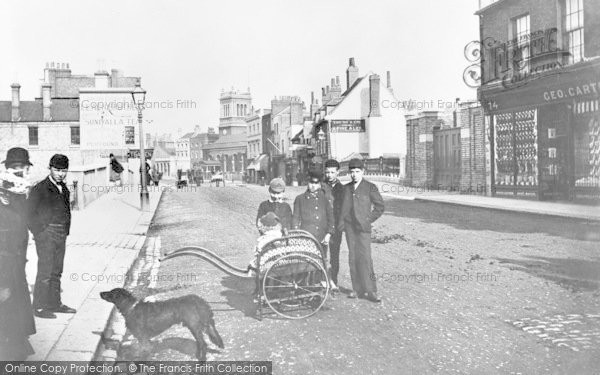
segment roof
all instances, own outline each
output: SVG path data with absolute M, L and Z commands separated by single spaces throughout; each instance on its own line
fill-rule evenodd
M 218 140 L 212 143 L 209 143 L 202 146 L 203 151 L 204 150 L 227 148 L 243 146 L 246 147 L 247 139 L 246 134 L 234 134 L 228 135 L 220 136 Z
M 179 139 L 188 139 L 195 135 L 197 133 L 193 132 L 188 132 L 190 133 L 187 133 L 180 137 Z
M 51 100 L 50 113 L 52 122 L 65 121 L 79 121 L 79 103 L 78 99 L 63 99 L 55 98 Z M 19 122 L 43 122 L 43 107 L 41 98 L 33 101 L 20 101 L 19 112 L 20 117 Z M 10 122 L 12 118 L 12 101 L 2 101 L 0 104 L 0 121 Z
M 175 151 L 171 152 L 161 145 L 161 144 L 157 143 L 154 145 L 153 159 L 167 159 L 173 156 L 175 156 Z
M 345 91 L 341 94 L 341 97 L 344 97 L 356 87 L 366 76 L 358 78 L 357 78 L 351 86 Z
M 284 113 L 285 112 L 289 112 L 290 108 L 291 107 L 287 106 L 286 107 L 277 113 L 272 116 L 273 117 L 277 116 Z
M 505 1 L 506 0 L 488 0 L 493 2 L 483 7 L 479 7 L 481 8 L 473 14 L 478 15 L 479 15 L 485 12 L 491 8 Z
M 304 133 L 304 127 L 303 129 L 298 132 L 298 133 L 293 136 L 291 140 L 292 142 L 296 141 L 300 141 L 301 137 L 303 137 Z

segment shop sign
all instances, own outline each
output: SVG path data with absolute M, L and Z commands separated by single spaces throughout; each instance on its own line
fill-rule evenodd
M 135 159 L 139 159 L 140 157 L 140 150 L 138 149 L 130 149 L 127 154 L 127 157 L 130 158 Z M 152 158 L 154 149 L 152 148 L 151 148 L 143 150 L 145 151 L 145 158 L 148 160 Z
M 330 120 L 330 128 L 332 133 L 340 133 L 361 132 L 366 132 L 365 122 L 364 118 L 359 120 Z

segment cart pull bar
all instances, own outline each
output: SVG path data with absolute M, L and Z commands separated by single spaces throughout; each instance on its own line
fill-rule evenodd
M 161 262 L 165 260 L 181 256 L 187 256 L 189 255 L 198 257 L 205 260 L 229 275 L 236 277 L 247 278 L 254 278 L 254 276 L 249 276 L 246 269 L 241 269 L 230 264 L 214 253 L 204 248 L 193 246 L 189 246 L 174 251 L 168 254 L 160 260 Z

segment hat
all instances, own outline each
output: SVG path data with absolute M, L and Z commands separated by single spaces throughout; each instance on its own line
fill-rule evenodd
M 309 182 L 321 182 L 323 177 L 323 175 L 321 171 L 314 169 L 309 171 Z
M 334 159 L 330 159 L 325 162 L 325 168 L 334 167 L 339 169 L 340 167 L 340 165 L 338 161 Z
M 259 220 L 261 225 L 265 227 L 274 227 L 281 222 L 279 218 L 275 213 L 271 212 L 267 212 L 266 214 L 262 216 Z
M 269 190 L 275 193 L 280 193 L 285 191 L 285 182 L 280 178 L 275 178 L 273 179 L 272 179 L 269 185 Z
M 29 155 L 27 150 L 23 148 L 18 147 L 14 147 L 7 151 L 6 159 L 1 163 L 4 163 L 6 167 L 14 163 L 21 163 L 26 164 L 31 166 L 33 165 L 29 160 Z
M 361 159 L 353 158 L 355 159 L 351 159 L 349 163 L 349 169 L 356 169 L 354 168 L 364 169 L 364 163 Z
M 59 169 L 68 169 L 69 165 L 69 160 L 67 156 L 60 154 L 54 154 L 50 160 L 50 162 L 49 166 L 52 167 Z

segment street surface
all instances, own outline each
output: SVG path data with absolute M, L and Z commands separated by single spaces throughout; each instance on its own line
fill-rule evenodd
M 153 296 L 160 299 L 194 293 L 209 301 L 215 313 L 216 326 L 226 344 L 223 351 L 211 345 L 208 360 L 272 360 L 275 374 L 343 374 L 454 373 L 500 374 L 513 373 L 597 374 L 600 367 L 600 225 L 581 221 L 439 204 L 386 198 L 386 211 L 374 226 L 372 250 L 377 281 L 383 303 L 347 299 L 343 294 L 329 299 L 321 311 L 305 320 L 282 320 L 273 314 L 258 322 L 251 296 L 254 284 L 228 276 L 198 258 L 182 257 L 160 263 L 160 268 L 146 267 L 134 292 L 139 297 Z M 267 188 L 253 185 L 235 186 L 203 187 L 164 193 L 148 235 L 157 242 L 163 255 L 186 245 L 204 246 L 235 265 L 245 267 L 250 258 L 257 234 L 254 222 L 258 204 L 268 197 Z M 195 342 L 187 329 L 178 326 L 170 329 L 154 339 L 150 354 L 142 352 L 136 340 L 126 337 L 118 359 L 194 360 Z M 350 287 L 345 240 L 342 247 L 340 285 Z M 289 204 L 305 188 L 288 188 L 286 194 Z

